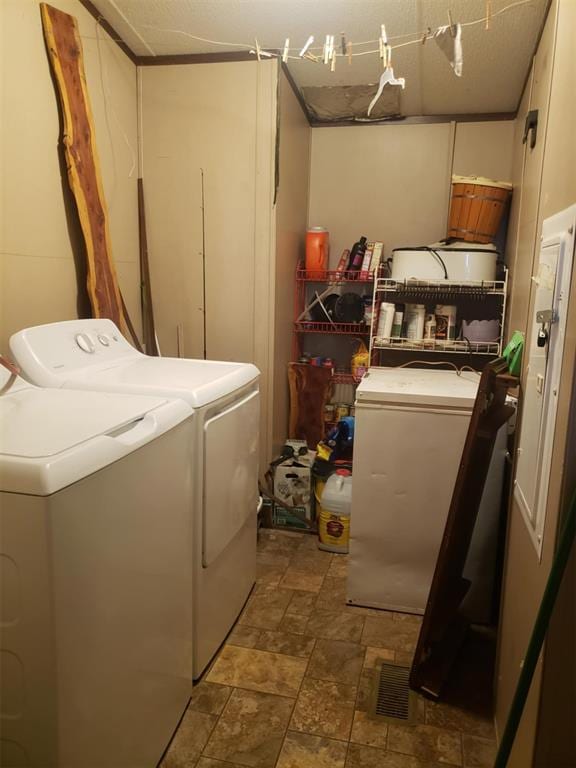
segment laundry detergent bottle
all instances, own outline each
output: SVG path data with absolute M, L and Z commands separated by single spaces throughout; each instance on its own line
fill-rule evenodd
M 319 541 L 318 545 L 319 549 L 336 553 L 347 553 L 349 549 L 350 521 L 352 494 L 352 476 L 349 470 L 341 469 L 328 478 L 321 495 L 321 501 L 318 518 Z

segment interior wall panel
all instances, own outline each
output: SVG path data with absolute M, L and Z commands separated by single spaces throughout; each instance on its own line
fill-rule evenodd
M 8 353 L 7 341 L 10 335 L 24 326 L 85 316 L 88 310 L 82 264 L 83 250 L 74 204 L 69 193 L 65 167 L 61 164 L 59 148 L 60 132 L 58 103 L 51 77 L 43 36 L 39 0 L 3 0 L 0 4 L 0 67 L 3 71 L 0 105 L 2 116 L 0 123 L 0 254 L 2 275 L 0 351 Z M 125 264 L 135 265 L 120 279 L 130 316 L 139 334 L 141 330 L 139 288 L 137 194 L 137 108 L 136 67 L 97 24 L 78 0 L 52 0 L 51 5 L 77 18 L 83 48 L 86 78 L 94 118 L 96 139 L 109 215 L 113 257 L 119 268 Z
M 434 242 L 446 235 L 447 191 L 450 180 L 451 136 L 450 123 L 421 125 L 324 128 L 312 130 L 309 226 L 326 226 L 330 233 L 330 262 L 335 267 L 343 249 L 350 248 L 361 235 L 384 242 L 386 257 L 390 256 L 393 248 Z

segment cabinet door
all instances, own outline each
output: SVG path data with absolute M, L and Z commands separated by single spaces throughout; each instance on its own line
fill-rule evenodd
M 237 361 L 254 361 L 255 269 L 256 167 L 258 128 L 264 110 L 257 100 L 259 70 L 257 62 L 243 62 L 143 68 L 143 150 L 153 295 L 162 351 L 167 354 L 179 353 L 191 357 L 202 357 L 205 349 L 207 358 Z

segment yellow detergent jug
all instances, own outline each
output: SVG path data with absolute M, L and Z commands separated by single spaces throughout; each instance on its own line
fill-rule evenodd
M 323 550 L 338 553 L 347 553 L 349 549 L 351 502 L 352 496 L 352 475 L 347 469 L 341 469 L 329 477 L 323 489 L 317 514 L 319 537 L 319 548 Z

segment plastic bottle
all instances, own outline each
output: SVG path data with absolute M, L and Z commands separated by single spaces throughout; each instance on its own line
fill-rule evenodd
M 392 339 L 400 339 L 402 335 L 402 327 L 403 323 L 404 311 L 402 305 L 396 305 L 394 314 L 392 327 L 391 334 Z
M 329 234 L 326 228 L 322 227 L 313 227 L 307 230 L 306 237 L 305 267 L 311 278 L 323 279 L 328 266 L 329 240 Z
M 318 547 L 322 550 L 339 553 L 347 553 L 349 549 L 350 519 L 352 492 L 352 476 L 348 470 L 342 469 L 329 477 L 322 491 L 318 517 L 319 540 Z
M 382 302 L 380 308 L 376 337 L 380 339 L 388 340 L 391 336 L 393 321 L 395 313 L 395 304 L 387 302 Z
M 367 238 L 363 235 L 359 241 L 354 244 L 351 251 L 348 269 L 350 271 L 358 271 L 361 269 L 367 245 Z
M 444 340 L 454 340 L 456 337 L 456 323 L 457 307 L 454 305 L 436 305 L 435 309 L 436 329 L 436 338 Z
M 421 340 L 424 334 L 425 316 L 425 304 L 406 304 L 404 316 L 406 325 L 406 330 L 405 335 L 407 339 L 416 340 Z

